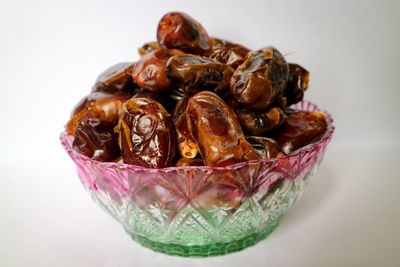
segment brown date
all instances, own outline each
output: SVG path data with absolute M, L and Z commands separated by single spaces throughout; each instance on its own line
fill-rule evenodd
M 284 96 L 281 97 L 276 100 L 275 105 L 281 109 L 282 110 L 286 110 L 288 105 L 287 100 L 288 99 Z M 272 107 L 274 105 L 273 103 Z
M 138 48 L 138 52 L 140 56 L 142 56 L 148 53 L 158 50 L 162 49 L 161 48 L 160 44 L 157 42 L 147 42 L 149 43 L 145 43 L 142 47 Z
M 113 129 L 115 125 L 112 123 L 107 122 L 91 116 L 91 114 L 86 114 L 78 122 L 74 136 L 73 146 L 74 150 L 78 151 L 88 157 L 98 161 L 107 162 L 112 161 L 116 159 L 120 156 L 120 152 L 118 146 L 118 134 L 114 133 Z
M 173 165 L 177 167 L 195 166 L 204 166 L 204 163 L 202 159 L 200 158 L 184 158 L 184 157 L 180 159 Z
M 132 67 L 134 63 L 128 62 L 124 62 L 113 65 L 101 73 L 98 77 L 95 83 L 92 88 L 92 92 L 113 92 L 118 91 L 133 92 L 136 87 L 132 79 L 131 74 Z
M 275 139 L 283 152 L 286 154 L 292 153 L 291 152 L 309 144 L 316 141 L 323 135 L 327 128 L 327 124 L 324 113 L 316 111 L 315 112 L 301 111 L 291 111 L 288 115 L 287 119 L 283 126 L 276 134 Z
M 181 100 L 184 96 L 186 92 L 186 90 L 182 88 L 178 87 L 174 88 L 170 91 L 169 98 L 175 102 L 177 102 Z
M 277 143 L 274 139 L 265 137 L 255 136 L 246 136 L 246 140 L 250 143 L 257 153 L 261 158 L 274 158 L 280 156 L 281 152 L 280 151 Z
M 170 101 L 169 102 L 168 95 L 164 93 L 166 92 L 156 92 L 144 89 L 139 89 L 132 97 L 132 99 L 137 98 L 147 98 L 152 99 L 156 101 L 162 105 L 168 112 L 172 110 L 173 108 L 173 106 Z
M 230 41 L 223 40 L 216 38 L 211 39 L 212 47 L 207 56 L 220 62 L 228 65 L 235 69 L 244 62 L 247 53 L 251 51 L 247 48 L 239 44 L 228 42 Z
M 186 116 L 186 111 L 188 103 L 190 98 L 198 92 L 194 90 L 188 90 L 186 94 L 183 97 L 177 104 L 174 111 L 172 119 L 175 127 L 178 145 L 178 149 L 181 155 L 185 158 L 195 158 L 198 152 L 198 147 L 196 143 L 193 139 L 189 131 Z
M 158 43 L 167 47 L 168 48 L 175 48 L 189 53 L 200 54 L 207 52 L 211 47 L 211 41 L 206 31 L 200 23 L 188 15 L 182 12 L 170 12 L 163 16 L 158 24 L 157 33 L 157 37 Z
M 224 100 L 230 108 L 232 108 L 235 112 L 240 109 L 241 109 L 241 107 L 238 102 L 237 102 L 233 96 L 231 96 L 224 99 Z
M 79 120 L 87 114 L 90 113 L 92 117 L 96 117 L 103 121 L 111 123 L 115 125 L 118 120 L 120 111 L 121 111 L 123 103 L 127 100 L 132 96 L 130 93 L 119 91 L 113 93 L 105 92 L 94 92 L 85 97 L 77 104 L 72 113 L 70 121 L 67 123 L 66 128 L 68 135 L 74 135 L 76 126 Z
M 190 98 L 186 111 L 187 113 L 186 117 L 190 133 L 198 145 L 202 158 L 207 166 L 225 166 L 244 161 L 259 159 L 260 158 L 250 144 L 246 141 L 239 123 L 232 109 L 221 99 L 214 92 L 203 91 Z
M 167 61 L 171 56 L 183 54 L 183 52 L 179 50 L 173 49 L 161 49 L 146 54 L 142 56 L 138 62 L 133 66 L 132 71 L 132 77 L 135 82 L 142 88 L 153 91 L 162 91 L 170 89 L 172 86 L 165 73 L 165 69 Z
M 225 95 L 230 93 L 229 89 L 231 77 L 233 73 L 233 69 L 227 65 L 211 59 L 199 56 L 186 54 L 187 55 L 179 55 L 171 57 L 168 61 L 166 67 L 166 72 L 167 76 L 172 83 L 184 88 L 190 88 L 202 90 L 212 90 L 220 95 Z
M 237 101 L 243 106 L 250 110 L 264 110 L 282 96 L 284 92 L 289 73 L 288 65 L 283 56 L 278 50 L 273 47 L 266 47 L 266 48 L 256 51 L 249 52 L 246 57 L 244 63 L 237 68 L 231 79 L 231 91 Z
M 287 104 L 289 105 L 294 104 L 301 101 L 303 99 L 304 93 L 308 87 L 309 77 L 309 72 L 298 64 L 290 63 L 289 64 L 289 76 L 288 81 L 286 85 L 286 89 L 284 95 L 287 99 Z
M 125 163 L 152 168 L 162 168 L 170 165 L 175 153 L 175 148 L 176 144 L 171 116 L 159 102 L 148 98 L 137 98 L 126 101 L 123 107 L 123 113 L 120 117 L 118 125 L 116 129 L 119 133 L 119 144 L 123 160 Z
M 243 130 L 246 134 L 255 135 L 262 135 L 275 129 L 282 125 L 286 118 L 285 113 L 281 109 L 277 107 L 273 107 L 273 108 L 260 112 L 253 111 L 245 109 L 240 109 L 235 111 L 238 119 L 241 125 Z

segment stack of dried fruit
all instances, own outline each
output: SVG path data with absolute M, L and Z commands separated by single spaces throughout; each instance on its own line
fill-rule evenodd
M 286 108 L 290 105 L 301 101 L 308 84 L 309 72 L 299 65 L 286 62 L 284 57 L 275 47 L 267 47 L 253 52 L 242 45 L 210 37 L 200 23 L 186 14 L 179 12 L 172 12 L 167 14 L 160 20 L 157 31 L 157 42 L 149 42 L 139 49 L 140 59 L 136 62 L 119 63 L 104 71 L 97 79 L 91 93 L 76 106 L 66 127 L 67 133 L 74 136 L 73 148 L 96 161 L 121 161 L 125 163 L 154 168 L 161 168 L 171 166 L 225 166 L 245 161 L 282 156 L 319 139 L 327 129 L 324 113 L 300 111 Z

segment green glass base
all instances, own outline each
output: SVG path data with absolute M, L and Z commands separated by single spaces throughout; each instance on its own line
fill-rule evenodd
M 137 234 L 131 234 L 132 239 L 138 242 L 142 245 L 151 249 L 154 251 L 176 256 L 191 257 L 207 257 L 228 254 L 234 252 L 239 251 L 250 246 L 254 245 L 265 238 L 279 225 L 280 218 L 274 222 L 268 225 L 263 231 L 249 235 L 245 237 L 238 240 L 234 240 L 230 242 L 224 243 L 211 243 L 203 245 L 189 245 L 187 246 L 178 244 L 170 243 L 163 243 L 152 241 L 147 238 Z

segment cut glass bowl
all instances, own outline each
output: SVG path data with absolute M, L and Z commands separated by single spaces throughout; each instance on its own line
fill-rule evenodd
M 231 253 L 255 244 L 270 234 L 277 226 L 282 217 L 301 195 L 318 167 L 334 131 L 333 121 L 330 115 L 325 112 L 328 125 L 327 130 L 320 140 L 281 158 L 265 159 L 240 163 L 225 167 L 171 167 L 160 169 L 153 169 L 120 163 L 105 163 L 92 160 L 72 149 L 73 137 L 62 132 L 60 139 L 63 146 L 77 166 L 79 176 L 85 188 L 94 200 L 121 224 L 132 238 L 144 246 L 166 254 L 190 257 L 204 257 Z M 303 101 L 292 106 L 297 109 L 311 111 L 319 110 L 310 102 Z

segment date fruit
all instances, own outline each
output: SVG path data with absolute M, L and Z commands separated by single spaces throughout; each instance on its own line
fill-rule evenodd
M 169 12 L 162 17 L 157 26 L 157 40 L 145 43 L 138 50 L 141 58 L 136 62 L 122 62 L 109 67 L 98 76 L 89 95 L 82 99 L 74 109 L 66 128 L 67 134 L 74 137 L 72 148 L 95 160 L 120 162 L 152 168 L 162 168 L 170 166 L 226 166 L 245 161 L 279 157 L 318 140 L 328 128 L 324 113 L 294 110 L 287 107 L 302 100 L 308 86 L 309 72 L 298 64 L 287 63 L 283 55 L 271 45 L 254 52 L 240 44 L 217 38 L 210 38 L 204 27 L 192 17 L 182 12 Z M 248 192 L 242 189 L 243 184 L 234 173 L 223 171 L 220 176 L 213 174 L 216 184 L 205 194 L 201 194 L 195 202 L 204 203 L 202 207 L 220 205 L 239 207 L 243 198 Z M 292 167 L 287 157 L 281 157 L 272 169 L 284 170 Z
M 98 77 L 95 83 L 92 88 L 92 92 L 112 92 L 119 91 L 132 92 L 136 87 L 132 79 L 131 74 L 132 67 L 134 63 L 128 62 L 124 62 L 113 65 L 101 73 Z
M 181 100 L 184 96 L 186 94 L 186 90 L 182 88 L 178 87 L 176 87 L 170 91 L 169 97 L 172 101 L 176 103 L 177 102 Z
M 103 121 L 111 123 L 115 125 L 118 120 L 120 111 L 122 110 L 122 104 L 132 96 L 130 93 L 118 91 L 114 93 L 100 92 L 94 92 L 90 94 L 84 98 L 77 104 L 72 113 L 70 121 L 67 123 L 66 128 L 68 135 L 74 135 L 76 126 L 79 120 L 87 114 L 91 114 L 92 117 L 96 117 Z
M 275 107 L 265 111 L 261 112 L 257 112 L 245 109 L 240 109 L 235 111 L 238 119 L 245 133 L 251 135 L 263 135 L 277 128 L 282 125 L 286 118 L 285 114 L 279 107 Z
M 198 145 L 202 158 L 207 166 L 225 166 L 244 161 L 259 159 L 260 158 L 251 145 L 246 141 L 239 123 L 232 109 L 220 98 L 214 92 L 203 91 L 190 98 L 187 108 L 187 118 L 188 128 L 193 138 Z
M 279 149 L 279 147 L 277 143 L 274 139 L 265 137 L 255 136 L 246 136 L 246 140 L 250 143 L 257 153 L 261 158 L 272 158 L 279 157 L 281 153 Z
M 158 43 L 168 48 L 175 48 L 189 53 L 200 54 L 207 52 L 211 47 L 211 41 L 206 31 L 200 23 L 188 15 L 182 12 L 170 12 L 163 16 L 158 24 L 157 33 L 157 37 Z
M 204 166 L 204 163 L 202 159 L 200 158 L 186 158 L 184 157 L 180 159 L 173 165 L 177 167 L 195 166 Z
M 140 56 L 142 56 L 148 53 L 158 50 L 162 49 L 161 48 L 160 44 L 157 42 L 147 42 L 149 43 L 145 43 L 142 47 L 138 48 L 138 52 Z
M 132 99 L 137 98 L 147 98 L 152 99 L 156 101 L 162 105 L 168 112 L 172 109 L 174 108 L 171 104 L 168 98 L 168 95 L 163 92 L 156 92 L 144 89 L 139 89 L 132 97 Z
M 195 158 L 198 152 L 198 148 L 197 144 L 193 139 L 189 131 L 186 116 L 186 111 L 188 103 L 190 98 L 198 92 L 194 90 L 189 90 L 179 102 L 178 102 L 174 111 L 172 119 L 175 127 L 178 145 L 178 149 L 181 155 L 185 158 Z
M 289 77 L 284 95 L 287 99 L 287 104 L 290 105 L 300 102 L 303 99 L 304 93 L 308 87 L 309 77 L 309 72 L 298 64 L 290 63 L 289 64 Z
M 120 152 L 118 146 L 118 134 L 114 133 L 113 129 L 115 125 L 111 123 L 107 122 L 95 117 L 92 117 L 91 114 L 87 114 L 80 119 L 76 127 L 73 144 L 73 148 L 88 157 L 98 161 L 104 162 L 108 162 L 112 161 L 116 159 L 120 156 Z
M 246 57 L 244 63 L 237 68 L 231 79 L 231 91 L 237 101 L 243 106 L 250 110 L 264 110 L 282 96 L 284 92 L 289 73 L 289 68 L 282 54 L 276 49 L 270 46 L 260 50 L 249 52 Z
M 146 54 L 142 56 L 138 62 L 133 66 L 132 71 L 132 77 L 135 82 L 142 88 L 153 91 L 164 91 L 170 89 L 172 86 L 165 73 L 166 64 L 168 60 L 171 56 L 183 54 L 183 52 L 179 50 L 175 49 L 161 49 Z
M 327 124 L 324 113 L 316 111 L 312 112 L 304 111 L 294 112 L 292 111 L 288 116 L 286 121 L 283 126 L 281 130 L 279 130 L 275 138 L 281 150 L 286 154 L 288 154 L 317 140 L 323 135 L 327 128 Z
M 212 43 L 212 47 L 210 51 L 207 55 L 209 57 L 220 62 L 228 65 L 235 69 L 244 62 L 247 53 L 251 51 L 247 48 L 239 44 L 228 42 L 230 41 L 222 40 L 217 38 L 213 38 L 211 42 Z
M 171 82 L 181 87 L 203 90 L 212 90 L 218 94 L 223 95 L 229 92 L 230 80 L 233 73 L 233 69 L 227 65 L 211 59 L 199 56 L 186 54 L 184 55 L 178 55 L 170 58 L 166 66 L 166 72 L 167 76 Z
M 161 104 L 154 100 L 147 98 L 138 98 L 127 100 L 123 106 L 123 113 L 120 118 L 116 129 L 119 133 L 119 145 L 121 150 L 122 158 L 125 163 L 152 168 L 161 168 L 169 166 L 174 156 L 176 143 L 172 121 L 170 115 Z

